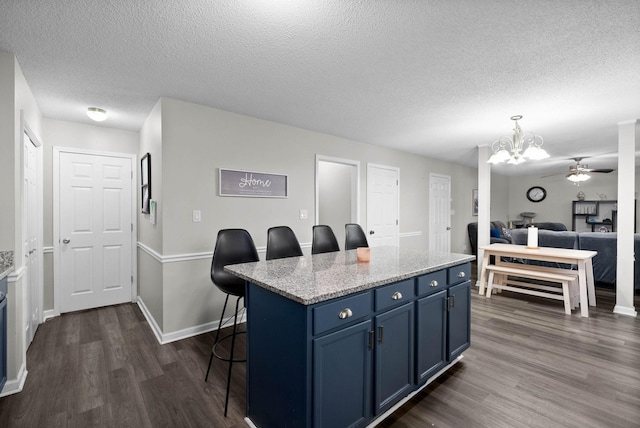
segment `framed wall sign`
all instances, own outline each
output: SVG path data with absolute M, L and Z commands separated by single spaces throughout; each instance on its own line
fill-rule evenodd
M 142 213 L 149 214 L 150 212 L 151 188 L 151 157 L 149 153 L 146 153 L 141 159 L 141 201 Z
M 225 169 L 219 168 L 219 196 L 252 197 L 281 198 L 288 198 L 288 179 L 287 175 L 279 174 L 234 170 Z

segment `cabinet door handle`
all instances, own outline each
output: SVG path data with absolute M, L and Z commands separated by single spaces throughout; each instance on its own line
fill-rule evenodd
M 430 286 L 432 287 L 436 287 L 438 286 L 438 282 L 437 280 L 433 280 L 430 282 Z
M 372 329 L 369 333 L 369 349 L 372 350 L 373 350 L 374 346 L 374 332 Z
M 383 344 L 383 327 L 382 325 L 378 327 L 378 340 L 380 344 Z
M 348 308 L 344 308 L 338 315 L 338 317 L 341 319 L 345 319 L 351 317 L 353 314 L 352 310 Z
M 449 310 L 455 306 L 455 296 L 453 295 L 447 298 L 447 310 Z
M 391 297 L 392 300 L 399 300 L 403 298 L 403 295 L 399 292 L 395 292 Z
M 464 271 L 460 271 L 462 272 L 459 272 L 457 276 L 460 278 L 464 278 L 466 275 Z

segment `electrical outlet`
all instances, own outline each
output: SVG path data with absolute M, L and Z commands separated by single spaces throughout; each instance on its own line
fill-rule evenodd
M 192 221 L 195 222 L 201 222 L 201 211 L 199 210 L 193 210 L 192 217 Z

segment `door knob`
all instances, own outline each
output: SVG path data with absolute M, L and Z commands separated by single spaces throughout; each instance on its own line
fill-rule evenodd
M 372 230 L 370 230 L 369 233 L 371 235 L 373 235 L 375 232 Z
M 66 244 L 70 243 L 70 239 L 65 238 L 62 242 L 65 244 Z
M 451 227 L 447 227 L 446 230 L 451 230 Z

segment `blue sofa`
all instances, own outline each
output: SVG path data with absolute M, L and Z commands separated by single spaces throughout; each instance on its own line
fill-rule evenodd
M 490 228 L 491 233 L 490 240 L 490 244 L 497 243 L 512 243 L 511 234 L 512 230 L 527 230 L 525 229 L 508 229 L 504 223 L 500 221 L 490 221 Z M 478 225 L 476 221 L 468 224 L 467 228 L 471 251 L 473 255 L 477 255 L 477 233 Z M 566 231 L 567 229 L 563 223 L 551 222 L 534 223 L 540 229 L 558 231 Z
M 584 232 L 560 231 L 538 230 L 538 245 L 548 247 L 576 249 L 597 251 L 598 253 L 593 260 L 594 281 L 598 284 L 616 285 L 617 256 L 617 233 Z M 634 249 L 636 256 L 634 264 L 634 290 L 640 290 L 640 234 L 634 234 Z M 526 229 L 517 229 L 512 231 L 512 244 L 527 245 L 528 233 Z

